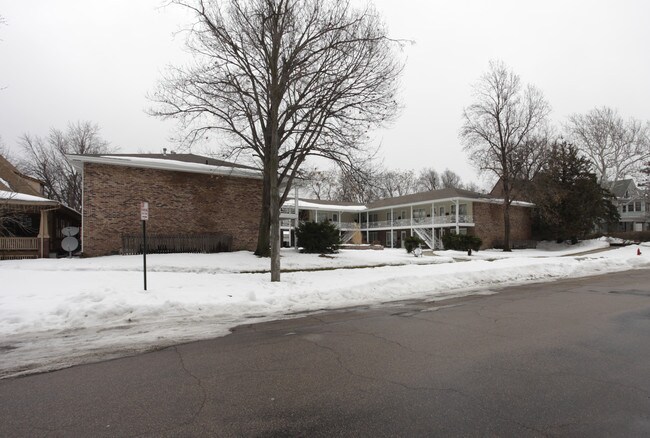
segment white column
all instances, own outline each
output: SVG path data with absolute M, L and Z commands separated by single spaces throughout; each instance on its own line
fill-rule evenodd
M 315 222 L 318 222 L 318 211 L 319 210 L 315 209 Z
M 436 249 L 435 246 L 436 241 L 435 232 L 435 202 L 432 202 L 431 207 L 431 217 L 432 225 L 431 223 L 432 239 L 434 248 L 431 249 Z
M 394 212 L 393 208 L 391 208 L 391 212 L 390 229 L 390 247 L 393 248 L 394 246 L 394 233 L 393 229 L 394 219 Z
M 459 201 L 457 198 L 455 202 L 456 208 L 455 207 L 456 213 L 456 220 L 455 218 L 456 226 L 456 234 L 459 234 Z
M 366 232 L 367 236 L 366 236 L 368 245 L 369 244 L 373 243 L 369 241 L 369 229 L 370 228 L 369 221 L 369 212 L 366 212 Z

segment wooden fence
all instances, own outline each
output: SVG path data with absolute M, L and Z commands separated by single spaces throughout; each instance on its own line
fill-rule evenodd
M 228 252 L 232 251 L 232 236 L 224 233 L 210 233 L 208 234 L 186 234 L 178 235 L 156 234 L 147 234 L 147 253 L 205 253 Z M 122 254 L 128 255 L 137 254 L 142 254 L 143 244 L 143 238 L 142 234 L 127 234 L 122 236 Z

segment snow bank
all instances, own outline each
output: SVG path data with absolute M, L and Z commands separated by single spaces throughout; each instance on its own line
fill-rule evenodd
M 0 262 L 0 350 L 4 351 L 0 375 L 13 375 L 27 371 L 40 370 L 91 360 L 116 352 L 123 353 L 192 340 L 224 335 L 231 328 L 239 324 L 287 317 L 296 313 L 409 299 L 435 299 L 477 293 L 484 289 L 537 281 L 584 276 L 650 266 L 650 246 L 642 247 L 643 255 L 636 256 L 637 245 L 580 256 L 560 257 L 550 254 L 563 254 L 572 249 L 519 250 L 500 258 L 489 252 L 478 253 L 490 260 L 472 257 L 470 261 L 454 261 L 455 252 L 441 252 L 445 256 L 416 258 L 402 250 L 368 251 L 348 251 L 326 258 L 283 251 L 283 269 L 329 269 L 283 273 L 281 283 L 271 283 L 267 259 L 260 259 L 247 252 L 207 255 L 154 255 L 148 257 L 148 291 L 142 291 L 141 256 L 119 256 L 88 259 L 33 260 Z M 576 251 L 592 250 L 599 245 L 593 242 L 571 250 Z

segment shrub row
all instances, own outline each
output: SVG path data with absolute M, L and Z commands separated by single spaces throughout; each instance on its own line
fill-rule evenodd
M 448 233 L 443 235 L 442 240 L 445 249 L 466 251 L 469 249 L 476 251 L 478 251 L 482 243 L 482 240 L 476 236 L 450 233 Z

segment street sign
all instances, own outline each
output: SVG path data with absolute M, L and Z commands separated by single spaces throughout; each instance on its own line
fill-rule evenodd
M 141 220 L 144 221 L 148 220 L 149 216 L 149 211 L 148 202 L 141 202 L 140 205 L 140 212 Z
M 144 285 L 144 290 L 147 291 L 147 276 L 146 259 L 147 249 L 146 226 L 146 222 L 149 217 L 149 213 L 148 202 L 140 202 L 140 214 L 142 223 L 143 239 L 143 263 Z

